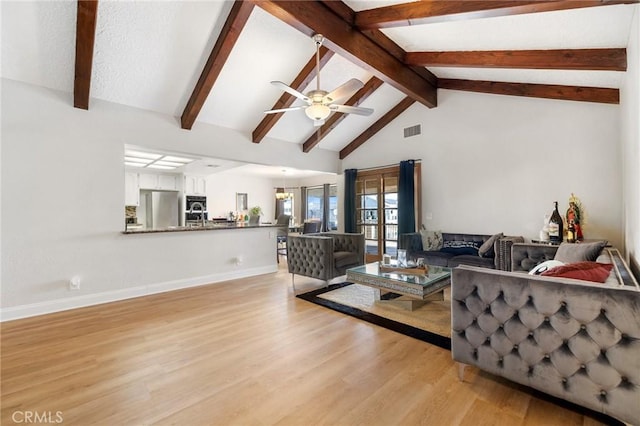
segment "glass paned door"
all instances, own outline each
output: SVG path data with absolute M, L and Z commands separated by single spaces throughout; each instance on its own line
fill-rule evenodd
M 383 177 L 384 203 L 384 253 L 393 256 L 397 255 L 398 231 L 398 175 L 386 175 Z
M 356 182 L 356 214 L 358 231 L 365 234 L 365 260 L 370 263 L 382 259 L 382 254 L 397 255 L 398 243 L 398 181 L 399 171 L 396 167 L 375 171 L 368 171 L 357 177 Z
M 380 232 L 379 225 L 379 212 L 380 208 L 379 204 L 381 188 L 381 183 L 378 177 L 374 176 L 370 178 L 359 178 L 356 182 L 356 196 L 357 222 L 358 232 L 364 233 L 365 239 L 365 255 L 366 261 L 373 261 L 381 258 L 381 247 L 379 239 Z

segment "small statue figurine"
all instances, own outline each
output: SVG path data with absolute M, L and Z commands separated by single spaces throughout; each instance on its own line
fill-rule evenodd
M 581 241 L 584 239 L 581 226 L 582 212 L 582 206 L 580 200 L 572 193 L 569 199 L 569 207 L 566 213 L 566 218 L 567 224 L 573 223 L 575 230 L 575 238 L 577 241 Z

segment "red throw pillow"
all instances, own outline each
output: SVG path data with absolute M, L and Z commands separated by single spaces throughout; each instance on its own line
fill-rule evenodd
M 569 278 L 584 280 L 594 282 L 604 283 L 607 279 L 613 267 L 612 264 L 599 263 L 597 262 L 584 261 L 582 262 L 577 262 L 555 267 L 546 271 L 541 274 L 543 276 L 547 276 Z

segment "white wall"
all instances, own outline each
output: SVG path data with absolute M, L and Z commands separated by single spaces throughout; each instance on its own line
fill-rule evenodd
M 624 193 L 623 200 L 624 206 L 625 240 L 627 255 L 632 258 L 631 263 L 637 268 L 640 264 L 640 129 L 640 6 L 636 5 L 627 51 L 627 61 L 628 67 L 624 77 L 621 93 L 621 131 L 623 167 L 623 185 Z
M 249 209 L 255 206 L 261 206 L 263 213 L 261 221 L 266 222 L 272 221 L 273 215 L 275 208 L 274 194 L 275 192 L 273 179 L 245 175 L 241 171 L 229 170 L 207 176 L 207 204 L 210 217 L 227 217 L 230 211 L 236 211 L 236 193 L 247 193 L 248 207 Z
M 432 214 L 433 220 L 422 218 L 426 228 L 454 232 L 489 234 L 500 232 L 510 235 L 522 235 L 528 238 L 537 238 L 545 213 L 551 213 L 554 201 L 559 201 L 562 215 L 568 206 L 568 199 L 572 192 L 582 200 L 586 213 L 585 238 L 608 238 L 615 246 L 622 247 L 622 229 L 619 115 L 620 106 L 439 90 L 438 108 L 430 109 L 416 103 L 365 144 L 343 160 L 341 169 L 390 165 L 406 159 L 422 159 L 422 193 L 423 215 Z M 403 127 L 422 124 L 422 135 L 403 139 Z
M 254 145 L 246 135 L 198 122 L 190 132 L 179 128 L 178 118 L 93 100 L 89 111 L 72 108 L 72 95 L 2 79 L 2 218 L 2 318 L 7 319 L 160 291 L 178 287 L 275 271 L 275 236 L 267 229 L 254 229 L 133 235 L 121 235 L 124 225 L 124 143 L 164 150 L 249 161 L 299 168 L 335 172 L 337 164 L 335 153 L 318 150 L 306 155 L 285 142 L 269 141 Z M 73 292 L 67 290 L 68 279 L 76 275 L 82 277 L 81 290 Z M 237 257 L 242 257 L 242 264 L 236 264 Z

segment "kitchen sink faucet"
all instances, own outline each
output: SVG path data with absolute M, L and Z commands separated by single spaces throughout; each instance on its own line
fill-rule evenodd
M 200 208 L 202 224 L 203 228 L 205 226 L 205 222 L 204 207 L 202 203 L 198 202 L 193 202 L 192 204 L 191 202 L 191 207 L 189 213 L 192 214 L 195 206 L 199 206 Z

